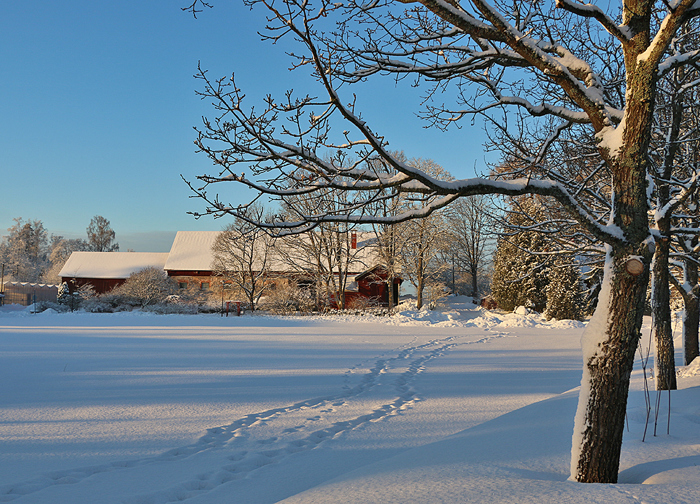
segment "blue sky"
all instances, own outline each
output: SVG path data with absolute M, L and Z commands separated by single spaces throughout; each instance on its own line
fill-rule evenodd
M 192 180 L 196 175 L 211 172 L 209 159 L 195 152 L 193 127 L 201 124 L 202 115 L 213 116 L 211 107 L 194 94 L 200 85 L 194 77 L 199 62 L 216 77 L 236 73 L 237 83 L 247 92 L 249 105 L 260 105 L 265 93 L 280 95 L 288 86 L 305 93 L 309 80 L 301 72 L 289 72 L 285 46 L 261 42 L 256 32 L 264 25 L 264 11 L 245 8 L 240 0 L 214 0 L 214 9 L 201 13 L 196 19 L 180 10 L 186 0 L 125 0 L 114 2 L 87 0 L 24 0 L 20 2 L 4 2 L 0 22 L 0 188 L 0 235 L 13 224 L 13 218 L 40 219 L 50 233 L 82 238 L 93 215 L 101 215 L 110 220 L 122 250 L 167 251 L 177 230 L 218 230 L 228 223 L 224 220 L 194 219 L 186 212 L 203 209 L 201 202 L 192 198 L 180 175 Z M 406 82 L 396 85 L 389 79 L 381 79 L 362 86 L 358 102 L 369 125 L 388 138 L 393 149 L 405 151 L 408 157 L 432 158 L 458 178 L 473 176 L 473 168 L 484 169 L 483 133 L 477 125 L 446 133 L 428 129 L 415 115 L 421 95 Z M 223 198 L 233 202 L 247 197 L 240 189 L 230 187 L 219 189 Z

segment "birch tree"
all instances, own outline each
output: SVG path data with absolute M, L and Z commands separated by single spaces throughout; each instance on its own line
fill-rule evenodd
M 257 223 L 286 233 L 310 230 L 324 222 L 401 222 L 430 215 L 462 197 L 495 193 L 513 196 L 535 193 L 556 200 L 573 220 L 606 246 L 604 279 L 595 313 L 583 336 L 583 375 L 572 444 L 571 479 L 582 482 L 617 482 L 628 388 L 639 338 L 655 240 L 648 221 L 649 150 L 659 81 L 674 70 L 697 63 L 700 51 L 673 45 L 683 26 L 700 14 L 697 0 L 623 0 L 616 6 L 585 4 L 572 0 L 543 1 L 459 0 L 347 0 L 341 3 L 300 0 L 250 0 L 265 11 L 268 20 L 263 36 L 272 42 L 297 45 L 289 50 L 293 69 L 307 69 L 316 80 L 317 92 L 298 96 L 291 92 L 278 99 L 268 95 L 262 108 L 249 107 L 233 76 L 215 79 L 201 69 L 202 95 L 213 103 L 215 118 L 205 119 L 196 139 L 197 148 L 212 159 L 217 171 L 201 177 L 195 192 L 208 204 L 202 214 L 241 215 L 246 205 L 231 204 L 208 191 L 211 184 L 238 183 L 278 201 L 331 188 L 355 194 L 339 212 L 302 214 L 295 222 Z M 360 101 L 351 94 L 352 85 L 380 74 L 406 77 L 425 89 L 426 99 L 420 113 L 433 125 L 444 128 L 476 115 L 486 118 L 491 129 L 515 140 L 527 162 L 507 176 L 441 181 L 392 156 L 385 137 L 362 118 Z M 560 136 L 583 133 L 596 138 L 596 153 L 610 176 L 607 190 L 602 191 L 588 179 L 565 174 L 550 158 L 552 146 Z M 428 197 L 422 206 L 385 219 L 365 213 L 362 209 L 387 197 L 387 187 Z M 323 151 L 343 149 L 354 162 L 342 167 L 323 161 Z M 388 174 L 374 169 L 376 158 L 391 168 Z M 451 103 L 440 103 L 440 98 L 455 98 Z

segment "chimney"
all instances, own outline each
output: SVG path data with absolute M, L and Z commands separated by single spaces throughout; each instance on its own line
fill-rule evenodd
M 353 231 L 351 234 L 351 248 L 354 249 L 352 250 L 357 249 L 357 236 L 356 232 Z

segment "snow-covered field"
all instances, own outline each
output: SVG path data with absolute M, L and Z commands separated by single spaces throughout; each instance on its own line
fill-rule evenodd
M 490 503 L 700 503 L 700 363 L 680 370 L 679 389 L 671 394 L 670 432 L 667 436 L 668 393 L 662 394 L 656 437 L 652 418 L 644 443 L 645 404 L 641 370 L 635 370 L 619 485 L 585 485 L 567 481 L 577 389 L 581 378 L 580 323 L 565 321 L 548 323 L 536 316 L 492 314 L 457 300 L 435 312 L 405 311 L 390 318 L 355 317 L 319 318 L 176 316 L 141 314 L 36 314 L 2 309 L 0 321 L 0 502 L 59 504 L 104 503 L 150 504 L 185 501 L 192 503 Z

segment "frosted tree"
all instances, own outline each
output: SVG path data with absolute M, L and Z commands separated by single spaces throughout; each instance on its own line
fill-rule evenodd
M 87 229 L 87 240 L 91 251 L 100 252 L 111 252 L 119 250 L 119 244 L 115 242 L 115 233 L 110 224 L 109 220 L 101 216 L 97 215 L 92 218 Z
M 338 213 L 303 213 L 294 222 L 258 223 L 288 232 L 302 232 L 324 222 L 400 222 L 425 217 L 462 197 L 496 193 L 511 196 L 537 194 L 556 200 L 574 221 L 606 246 L 604 276 L 597 309 L 583 336 L 583 375 L 572 444 L 571 478 L 581 482 L 615 482 L 617 478 L 629 382 L 639 337 L 655 239 L 648 220 L 649 154 L 659 81 L 677 69 L 697 63 L 700 51 L 674 44 L 684 25 L 700 15 L 697 0 L 621 0 L 620 4 L 583 4 L 573 0 L 551 2 L 468 0 L 345 1 L 341 3 L 301 0 L 249 1 L 266 11 L 265 37 L 274 43 L 298 45 L 289 51 L 293 68 L 310 70 L 318 85 L 318 93 L 298 96 L 291 92 L 278 99 L 268 96 L 262 108 L 249 107 L 233 76 L 214 80 L 201 70 L 202 96 L 213 101 L 215 118 L 205 120 L 195 143 L 216 165 L 214 174 L 201 176 L 197 193 L 208 205 L 202 213 L 239 215 L 242 209 L 208 193 L 211 184 L 238 183 L 277 201 L 332 188 L 358 195 Z M 352 85 L 380 74 L 411 78 L 417 86 L 425 86 L 426 98 L 422 114 L 434 126 L 447 127 L 469 117 L 484 116 L 489 128 L 514 141 L 526 162 L 516 170 L 490 178 L 441 181 L 395 158 L 387 147 L 387 140 L 361 117 L 361 103 L 349 93 Z M 605 189 L 593 183 L 593 179 L 567 173 L 550 156 L 559 136 L 594 135 L 596 153 L 609 176 Z M 423 206 L 386 218 L 366 213 L 363 209 L 387 197 L 387 188 L 428 197 Z M 324 162 L 324 152 L 343 149 L 354 162 L 342 167 Z M 376 158 L 391 168 L 389 173 L 374 169 Z
M 177 291 L 175 281 L 166 274 L 162 269 L 154 267 L 148 267 L 136 272 L 132 273 L 123 284 L 119 285 L 108 294 L 109 297 L 116 298 L 136 306 L 145 307 L 159 303 L 164 302 L 168 296 L 173 294 Z M 90 292 L 81 287 L 77 294 L 84 300 L 86 300 L 92 297 Z
M 42 275 L 42 281 L 48 283 L 60 284 L 61 280 L 59 274 L 61 270 L 70 256 L 75 251 L 89 251 L 89 245 L 85 240 L 79 239 L 65 239 L 65 237 L 52 235 L 51 240 L 51 250 L 49 256 L 50 268 Z
M 8 229 L 8 234 L 0 243 L 0 261 L 6 265 L 6 275 L 17 281 L 26 282 L 38 282 L 49 266 L 49 242 L 48 233 L 40 220 L 29 220 L 25 221 L 21 218 L 14 218 L 15 224 Z

